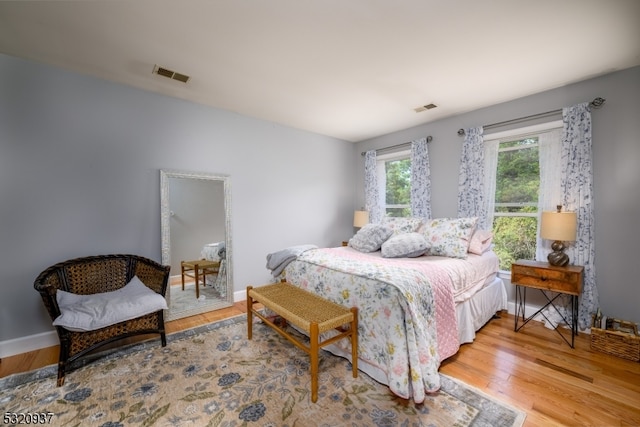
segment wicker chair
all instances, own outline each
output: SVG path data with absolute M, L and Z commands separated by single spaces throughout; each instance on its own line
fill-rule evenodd
M 148 287 L 164 297 L 167 288 L 170 266 L 164 266 L 152 260 L 136 255 L 119 254 L 83 257 L 61 262 L 46 269 L 35 280 L 34 287 L 40 294 L 52 320 L 56 319 L 61 313 L 56 300 L 57 289 L 81 295 L 87 295 L 117 290 L 125 286 L 135 275 Z M 120 339 L 141 334 L 160 333 L 162 347 L 166 346 L 163 311 L 159 310 L 141 317 L 91 331 L 72 331 L 60 326 L 56 326 L 60 342 L 60 350 L 57 386 L 63 385 L 66 371 L 72 363 L 88 353 L 102 346 Z

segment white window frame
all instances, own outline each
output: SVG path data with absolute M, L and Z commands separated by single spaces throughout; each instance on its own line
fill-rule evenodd
M 545 133 L 563 129 L 563 123 L 561 119 L 549 122 L 499 132 L 489 133 L 483 136 L 485 143 L 493 143 L 508 142 L 526 138 L 532 136 L 539 136 Z M 488 213 L 491 227 L 493 227 L 493 219 L 495 216 L 530 217 L 536 217 L 538 231 L 536 238 L 537 253 L 540 252 L 541 239 L 539 237 L 540 215 L 545 206 L 541 206 L 540 199 L 540 195 L 544 189 L 540 188 L 537 204 L 537 213 L 496 213 L 495 193 L 496 187 L 495 185 L 497 169 L 497 158 L 495 164 L 496 170 L 486 174 L 488 179 L 493 179 L 493 186 L 486 182 L 485 188 L 489 189 L 495 194 L 487 194 L 488 200 L 491 200 Z M 511 147 L 503 149 L 498 149 L 498 152 L 529 148 L 533 145 L 525 147 Z M 539 157 L 540 155 L 540 144 L 536 144 L 539 148 Z M 501 273 L 510 273 L 507 271 L 501 271 Z M 543 185 L 541 176 L 541 187 Z

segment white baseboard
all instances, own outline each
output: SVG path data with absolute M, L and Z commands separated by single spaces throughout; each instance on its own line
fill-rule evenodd
M 59 345 L 58 337 L 56 331 L 51 331 L 3 341 L 0 341 L 0 358 L 12 356 L 19 354 L 54 346 Z
M 528 317 L 527 318 L 538 311 L 541 307 L 540 306 L 532 305 L 527 305 L 529 304 L 525 305 L 525 317 Z M 507 307 L 508 305 L 507 312 L 510 314 L 515 315 L 515 305 L 516 307 L 515 301 L 508 301 Z M 539 314 L 534 320 L 540 320 L 544 319 L 543 316 Z
M 51 331 L 3 341 L 0 341 L 0 358 L 10 357 L 19 354 L 59 345 L 59 340 L 55 331 Z M 234 292 L 234 302 L 237 302 L 246 300 L 246 290 Z
M 234 302 L 245 301 L 246 299 L 246 290 L 240 290 L 242 291 L 238 291 L 234 292 Z

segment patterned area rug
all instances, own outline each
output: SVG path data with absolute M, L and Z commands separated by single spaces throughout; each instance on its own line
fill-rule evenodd
M 522 426 L 525 413 L 500 403 L 465 385 L 443 375 L 443 389 L 419 405 L 394 397 L 387 388 L 360 372 L 358 378 L 352 378 L 349 361 L 324 352 L 320 356 L 319 392 L 317 404 L 311 402 L 308 356 L 263 324 L 255 324 L 252 341 L 247 340 L 246 317 L 241 316 L 169 335 L 167 347 L 161 348 L 159 338 L 103 355 L 67 374 L 64 386 L 56 387 L 56 366 L 50 366 L 30 373 L 13 375 L 0 380 L 0 406 L 3 414 L 50 414 L 50 425 L 70 425 L 115 427 L 132 425 L 159 426 L 364 426 Z

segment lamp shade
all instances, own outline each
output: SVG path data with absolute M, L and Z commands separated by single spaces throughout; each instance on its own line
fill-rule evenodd
M 360 228 L 369 223 L 369 215 L 368 211 L 364 211 L 360 210 L 354 212 L 354 217 L 353 226 L 356 227 Z
M 575 241 L 577 228 L 577 213 L 571 212 L 543 211 L 541 218 L 541 238 L 556 241 Z

